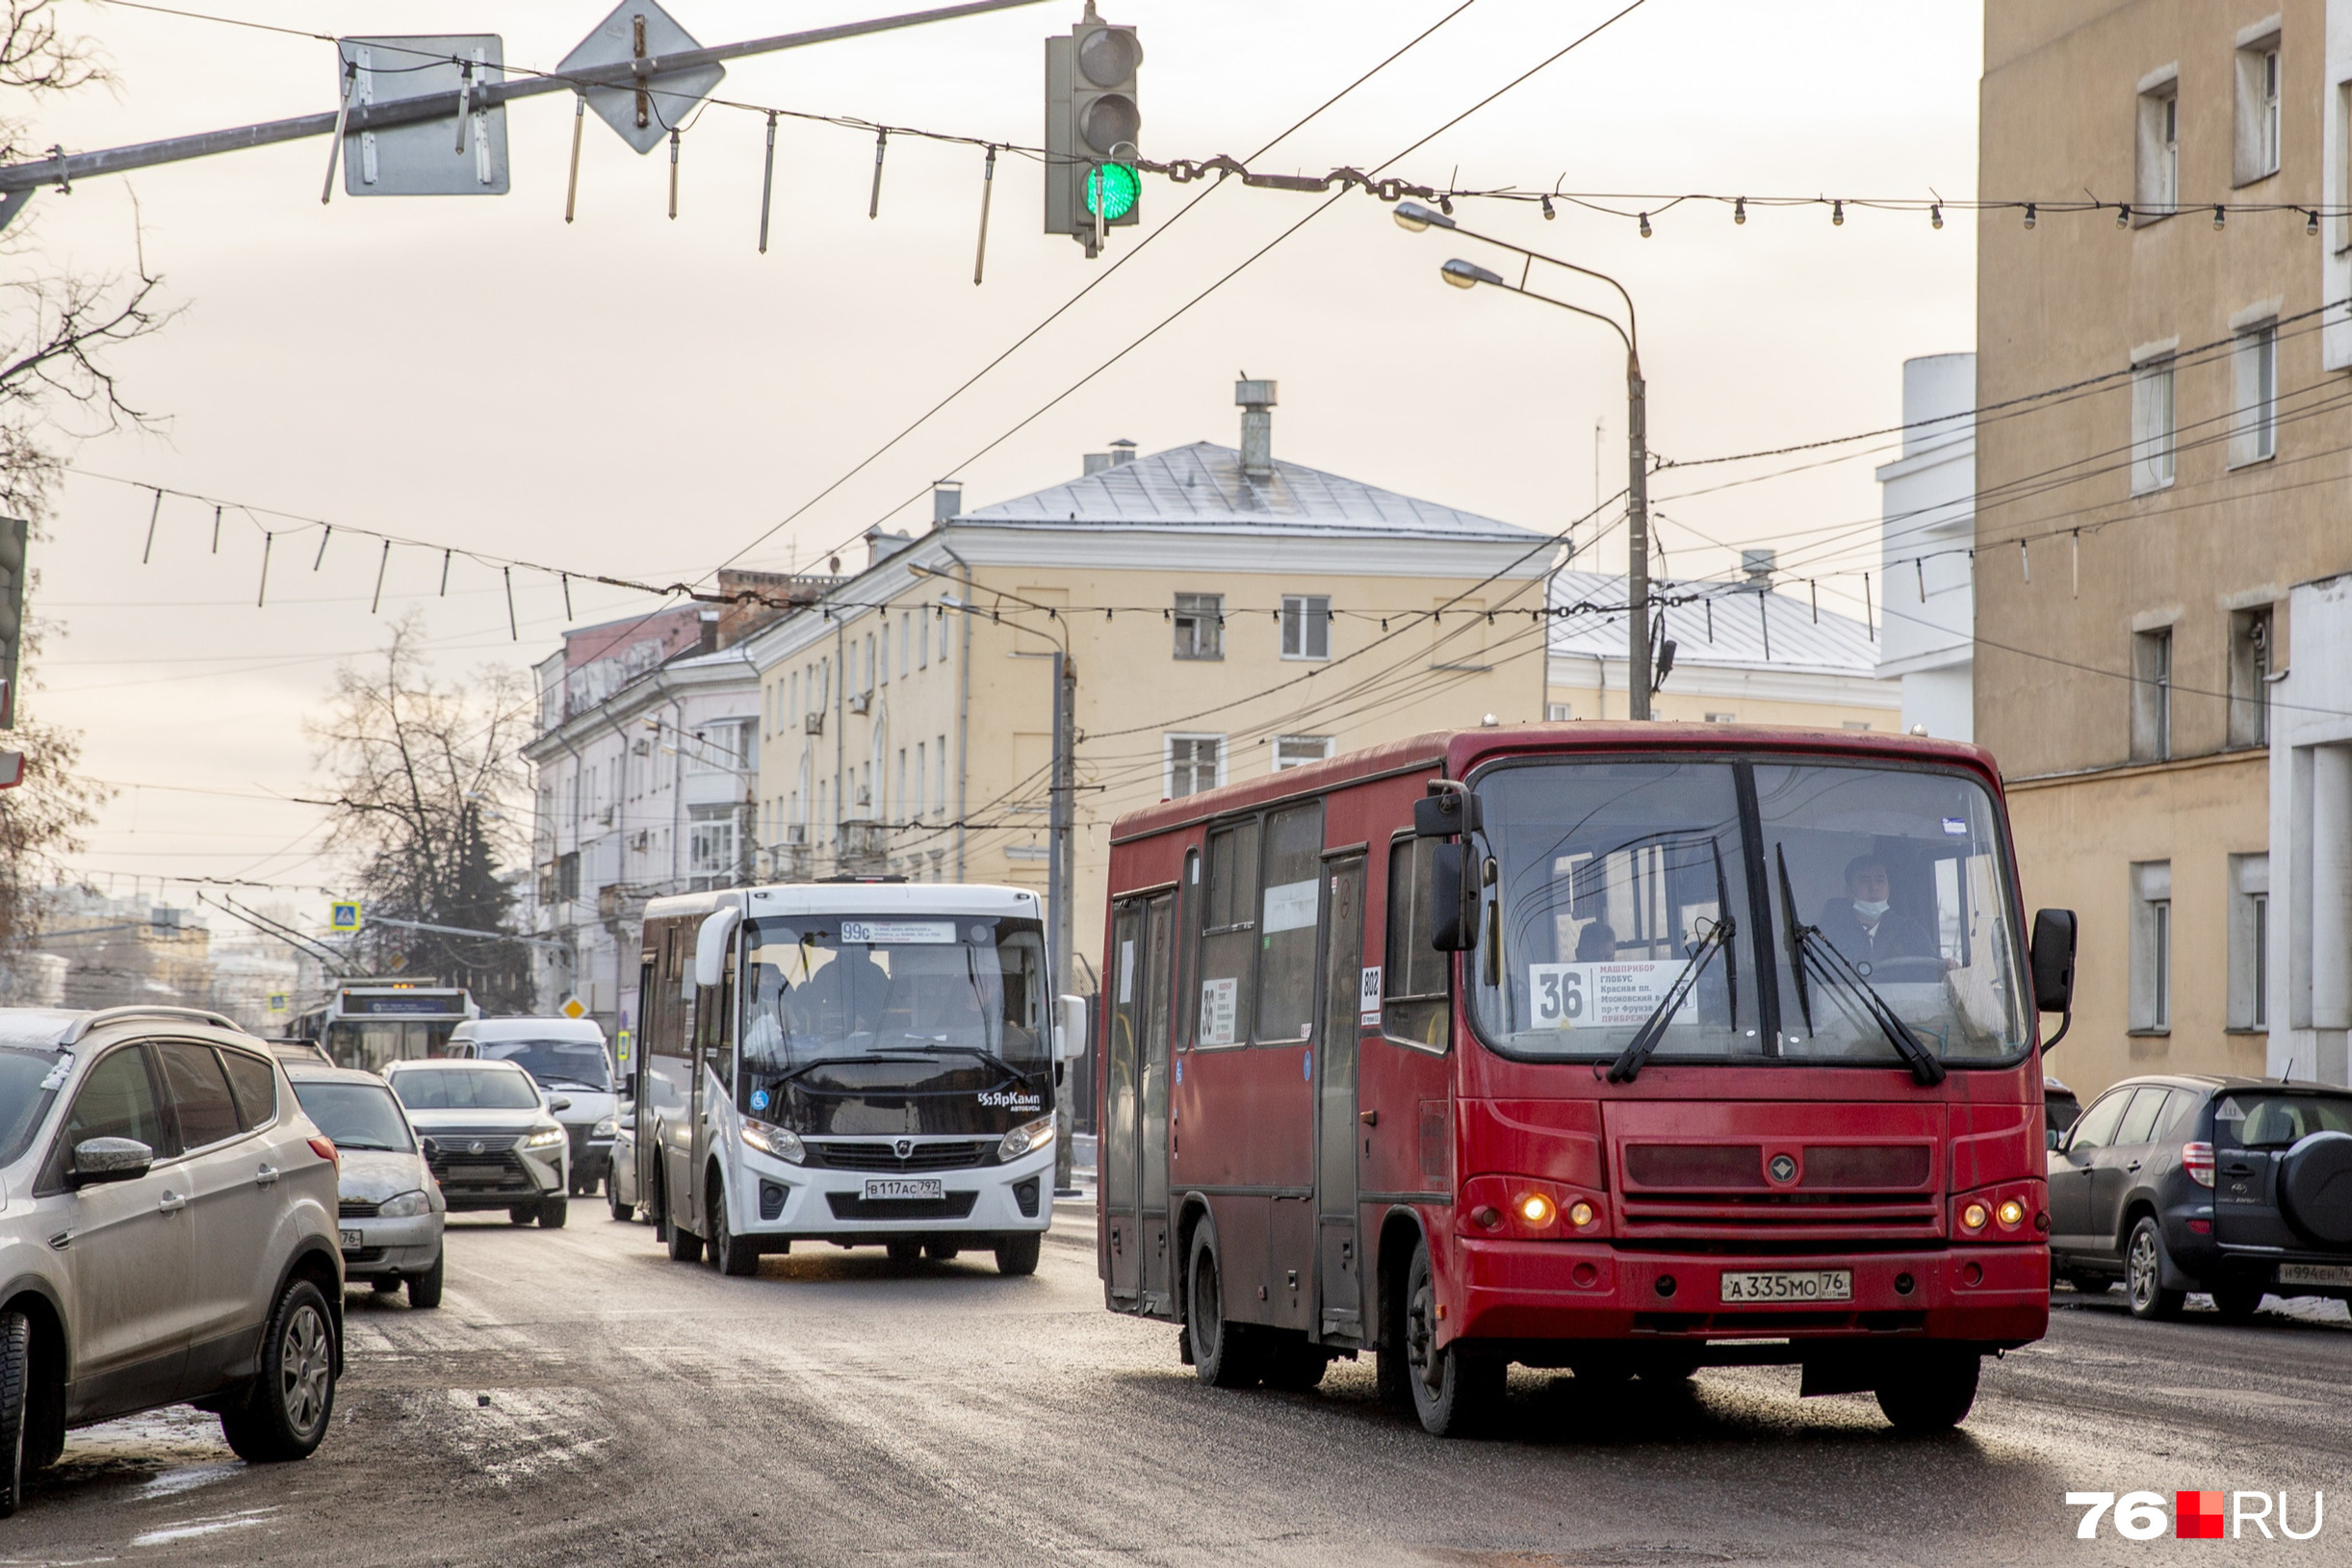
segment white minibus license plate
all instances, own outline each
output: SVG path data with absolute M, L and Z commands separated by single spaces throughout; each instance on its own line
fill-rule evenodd
M 1849 1301 L 1852 1297 L 1852 1277 L 1849 1270 L 1821 1271 L 1727 1272 L 1720 1275 L 1720 1299 L 1725 1302 L 1783 1302 Z
M 2281 1285 L 2339 1286 L 2352 1285 L 2352 1266 L 2292 1264 L 2278 1265 L 2277 1282 Z
M 341 1229 L 340 1234 L 340 1247 L 345 1250 L 357 1250 L 364 1247 L 365 1240 L 362 1232 L 355 1229 Z
M 943 1181 L 939 1178 L 917 1179 L 905 1178 L 868 1178 L 865 1184 L 865 1197 L 868 1200 L 937 1200 L 943 1196 Z

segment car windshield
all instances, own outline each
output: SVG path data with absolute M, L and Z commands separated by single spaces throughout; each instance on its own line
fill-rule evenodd
M 2352 1133 L 2352 1098 L 2308 1094 L 2238 1092 L 2223 1096 L 2215 1110 L 2216 1132 L 2238 1146 L 2249 1148 L 2287 1147 L 2311 1134 L 2323 1131 Z
M 56 1092 L 52 1077 L 61 1063 L 70 1064 L 70 1059 L 58 1053 L 0 1047 L 0 1165 L 11 1163 L 21 1155 L 42 1120 Z
M 1916 1053 L 1952 1064 L 2013 1061 L 2029 1041 L 2006 857 L 1990 795 L 1973 778 L 1951 771 L 1842 764 L 1646 759 L 1505 765 L 1481 779 L 1479 948 L 1470 965 L 1474 1017 L 1488 1041 L 1514 1057 L 1613 1059 L 1641 1039 L 1656 1061 L 1782 1058 L 1839 1065 L 1898 1063 Z
M 1035 919 L 965 915 L 810 915 L 756 919 L 748 927 L 742 1057 L 748 1071 L 785 1073 L 818 1060 L 885 1052 L 916 1052 L 994 1057 L 1023 1072 L 1044 1068 L 1047 1062 L 1042 927 Z
M 306 1082 L 297 1079 L 294 1087 L 301 1108 L 340 1149 L 412 1152 L 414 1145 L 405 1118 L 386 1086 L 356 1083 Z
M 468 1109 L 518 1110 L 535 1108 L 540 1104 L 538 1089 L 529 1074 L 502 1069 L 456 1067 L 436 1067 L 400 1071 L 389 1079 L 393 1090 L 411 1112 Z
M 608 1062 L 602 1041 L 583 1040 L 490 1040 L 478 1041 L 478 1054 L 485 1060 L 511 1062 L 523 1067 L 544 1088 L 571 1088 L 608 1092 L 612 1087 Z

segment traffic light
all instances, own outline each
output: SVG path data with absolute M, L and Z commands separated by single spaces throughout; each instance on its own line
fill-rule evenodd
M 1102 22 L 1089 0 L 1085 14 L 1067 37 L 1047 39 L 1046 232 L 1070 235 L 1084 244 L 1090 258 L 1098 253 L 1106 228 L 1140 222 L 1140 116 L 1135 83 L 1144 53 L 1132 27 Z
M 20 665 L 29 524 L 21 519 L 0 518 L 0 729 L 13 729 Z

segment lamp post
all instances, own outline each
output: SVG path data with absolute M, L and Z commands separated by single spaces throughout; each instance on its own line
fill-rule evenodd
M 1639 359 L 1637 320 L 1632 297 L 1620 283 L 1609 275 L 1497 239 L 1461 229 L 1453 218 L 1409 200 L 1397 203 L 1392 214 L 1400 226 L 1416 233 L 1439 226 L 1506 249 L 1525 258 L 1521 279 L 1514 284 L 1493 271 L 1460 259 L 1448 260 L 1440 270 L 1446 283 L 1466 290 L 1485 283 L 1603 322 L 1616 332 L 1625 347 L 1628 410 L 1628 678 L 1629 716 L 1636 720 L 1649 720 L 1651 694 L 1649 588 L 1649 535 L 1646 498 L 1645 385 Z M 1536 259 L 1605 283 L 1616 291 L 1626 307 L 1627 321 L 1622 326 L 1611 317 L 1534 292 L 1525 286 Z

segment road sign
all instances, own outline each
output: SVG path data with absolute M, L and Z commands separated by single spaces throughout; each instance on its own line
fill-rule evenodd
M 589 87 L 584 90 L 588 105 L 638 153 L 648 153 L 686 119 L 698 103 L 724 78 L 724 66 L 714 63 L 682 70 L 659 71 L 659 58 L 701 48 L 695 39 L 653 0 L 624 0 L 557 66 L 558 75 L 644 61 L 657 69 L 627 87 Z
M 362 929 L 362 905 L 357 901 L 338 901 L 330 905 L 330 930 L 333 934 L 344 935 L 355 934 Z
M 578 995 L 570 995 L 560 1004 L 559 1011 L 564 1017 L 577 1020 L 587 1015 L 589 1010 Z
M 267 1011 L 273 1015 L 286 1014 L 289 1010 L 289 997 L 287 993 L 269 993 L 267 1001 Z
M 407 194 L 504 194 L 510 189 L 504 103 L 485 103 L 475 94 L 504 81 L 503 43 L 498 34 L 346 38 L 340 40 L 339 91 L 347 92 L 352 110 L 426 96 L 457 94 L 460 113 L 452 118 L 348 132 L 343 146 L 346 192 L 352 195 Z

